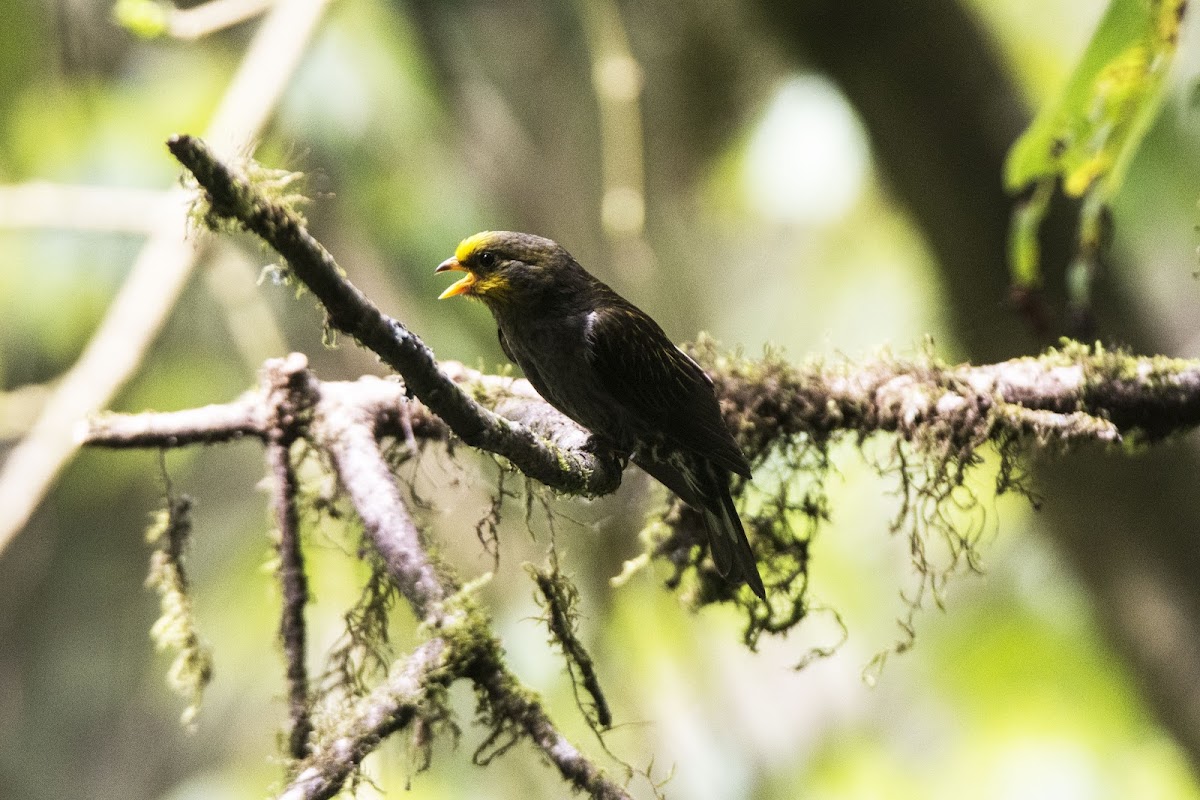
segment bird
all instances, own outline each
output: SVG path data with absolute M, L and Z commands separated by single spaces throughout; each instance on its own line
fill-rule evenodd
M 487 230 L 464 239 L 435 272 L 461 271 L 467 274 L 440 293 L 439 300 L 463 295 L 481 301 L 494 316 L 503 353 L 520 367 L 531 385 L 548 403 L 590 432 L 589 446 L 604 448 L 637 464 L 703 516 L 711 556 L 719 574 L 734 587 L 746 583 L 758 598 L 767 599 L 753 551 L 729 491 L 732 474 L 751 479 L 751 466 L 724 422 L 711 378 L 689 355 L 675 345 L 651 317 L 585 270 L 566 249 L 553 240 L 527 233 Z

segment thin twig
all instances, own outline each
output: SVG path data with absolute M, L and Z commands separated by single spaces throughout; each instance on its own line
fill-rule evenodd
M 474 669 L 469 675 L 485 694 L 491 707 L 500 710 L 520 728 L 555 766 L 563 777 L 577 789 L 586 792 L 596 800 L 628 800 L 628 793 L 610 779 L 559 732 L 550 719 L 539 701 L 527 692 L 514 692 L 515 676 L 501 665 L 483 663 Z
M 291 724 L 288 740 L 288 752 L 293 759 L 302 760 L 308 753 L 312 728 L 306 659 L 306 634 L 304 610 L 309 598 L 306 572 L 300 543 L 299 522 L 295 503 L 298 489 L 296 477 L 290 460 L 288 434 L 283 431 L 267 445 L 267 461 L 274 480 L 272 500 L 278 533 L 279 574 L 283 604 L 281 615 L 280 634 L 285 655 L 289 713 Z
M 606 729 L 612 726 L 611 711 L 601 686 L 594 662 L 575 630 L 576 622 L 574 605 L 577 599 L 575 590 L 568 580 L 558 572 L 557 565 L 553 564 L 550 569 L 530 569 L 531 573 L 545 603 L 548 627 L 554 639 L 559 645 L 567 661 L 568 673 L 574 687 L 579 682 L 592 698 L 594 718 L 583 709 L 591 724 L 599 729 Z M 581 702 L 576 691 L 576 702 Z

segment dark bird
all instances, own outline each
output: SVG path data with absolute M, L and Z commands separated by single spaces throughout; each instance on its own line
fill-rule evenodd
M 444 291 L 439 299 L 463 295 L 481 299 L 496 319 L 501 347 L 546 401 L 588 430 L 599 445 L 627 456 L 703 515 L 713 561 L 722 577 L 735 584 L 746 583 L 760 599 L 766 596 L 754 556 L 729 491 L 731 472 L 750 479 L 751 467 L 723 421 L 711 379 L 695 361 L 673 344 L 654 320 L 586 271 L 562 246 L 549 239 L 517 232 L 483 232 L 461 241 L 452 257 L 438 265 L 436 272 L 463 271 L 466 275 Z

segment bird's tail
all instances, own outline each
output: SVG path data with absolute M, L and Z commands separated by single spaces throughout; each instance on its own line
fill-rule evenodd
M 747 584 L 759 598 L 765 600 L 765 588 L 758 570 L 757 562 L 730 494 L 727 475 L 714 475 L 714 489 L 703 498 L 705 502 L 701 510 L 709 538 L 710 550 L 719 573 L 728 580 Z M 720 472 L 718 468 L 707 465 L 710 472 Z
M 757 563 L 729 491 L 730 472 L 701 458 L 692 458 L 681 461 L 661 460 L 635 452 L 634 461 L 651 475 L 677 494 L 689 505 L 702 515 L 708 535 L 710 551 L 719 574 L 730 582 L 747 584 L 758 597 L 765 600 L 765 588 L 758 570 Z

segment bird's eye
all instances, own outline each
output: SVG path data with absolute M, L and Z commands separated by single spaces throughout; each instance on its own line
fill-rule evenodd
M 494 265 L 496 260 L 495 255 L 492 251 L 486 251 L 486 250 L 479 254 L 479 263 L 481 267 L 490 268 Z

